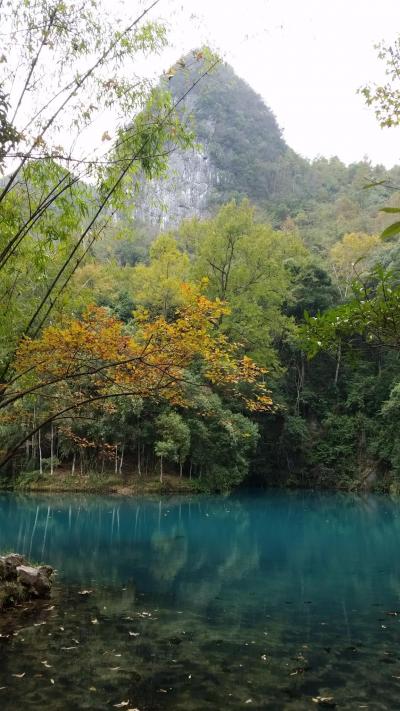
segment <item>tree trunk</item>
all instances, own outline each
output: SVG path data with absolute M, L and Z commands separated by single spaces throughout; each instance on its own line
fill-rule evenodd
M 163 458 L 161 455 L 160 460 L 160 481 L 162 484 L 163 480 Z
M 193 464 L 192 460 L 190 460 L 189 475 L 190 482 L 192 479 L 192 472 Z
M 120 460 L 119 467 L 119 474 L 121 477 L 122 473 L 122 469 L 124 456 L 124 452 L 125 444 L 122 444 Z
M 118 446 L 116 443 L 115 448 L 115 474 L 119 473 L 118 472 Z
M 75 452 L 74 452 L 72 461 L 71 472 L 71 476 L 73 477 L 75 473 L 76 454 Z
M 33 433 L 31 440 L 32 458 L 35 463 L 36 460 L 36 438 L 34 434 Z M 34 406 L 33 411 L 33 418 L 32 429 L 34 430 L 36 426 L 36 411 Z
M 42 451 L 41 446 L 41 431 L 39 428 L 38 435 L 38 441 L 39 461 L 39 470 L 41 476 L 43 473 Z
M 301 351 L 301 361 L 300 366 L 296 366 L 297 373 L 296 382 L 296 393 L 295 414 L 298 416 L 300 413 L 300 402 L 301 396 L 304 386 L 304 355 Z
M 179 462 L 180 472 L 180 478 L 182 478 L 183 469 L 183 465 L 182 461 Z
M 53 423 L 51 423 L 50 444 L 50 475 L 53 476 L 54 472 L 54 430 Z
M 141 449 L 140 438 L 138 439 L 137 450 L 137 466 L 138 476 L 140 477 L 142 476 L 141 467 Z
M 339 341 L 337 353 L 336 366 L 334 382 L 334 386 L 337 387 L 338 380 L 340 367 L 341 359 L 341 341 Z

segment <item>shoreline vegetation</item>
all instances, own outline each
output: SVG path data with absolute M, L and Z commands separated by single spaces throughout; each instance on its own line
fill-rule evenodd
M 180 494 L 184 495 L 207 494 L 230 494 L 240 489 L 236 487 L 214 488 L 207 479 L 181 477 L 176 473 L 164 472 L 161 482 L 159 472 L 155 470 L 145 476 L 140 476 L 136 473 L 115 474 L 114 472 L 91 472 L 71 474 L 70 470 L 60 468 L 52 472 L 23 472 L 12 479 L 8 478 L 0 479 L 0 492 L 12 491 L 16 492 L 104 494 L 123 496 L 133 496 L 159 494 L 163 495 Z M 295 489 L 337 491 L 346 493 L 384 493 L 396 496 L 400 494 L 400 486 L 390 478 L 365 477 L 360 475 L 359 480 L 340 482 L 336 487 L 328 486 L 322 482 L 310 486 L 308 482 L 303 485 L 297 480 L 288 479 L 284 482 L 272 483 L 268 486 L 252 484 L 250 489 Z
M 24 491 L 58 493 L 70 492 L 96 494 L 116 494 L 124 496 L 160 493 L 164 494 L 177 493 L 183 493 L 194 494 L 209 490 L 198 481 L 181 478 L 176 475 L 164 474 L 162 483 L 157 472 L 145 477 L 116 475 L 112 473 L 97 474 L 99 473 L 73 474 L 59 469 L 52 474 L 33 472 L 23 473 L 11 480 L 7 478 L 0 481 L 0 491 Z

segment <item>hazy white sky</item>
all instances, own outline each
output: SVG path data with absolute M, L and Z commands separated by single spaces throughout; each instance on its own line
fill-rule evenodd
M 400 129 L 379 129 L 372 109 L 366 107 L 356 89 L 368 81 L 381 81 L 384 77 L 383 64 L 378 59 L 374 44 L 382 40 L 391 42 L 400 31 L 400 0 L 268 0 L 183 0 L 179 2 L 163 0 L 156 12 L 170 18 L 174 48 L 167 53 L 172 62 L 181 54 L 206 41 L 219 50 L 238 73 L 259 93 L 274 112 L 288 144 L 305 157 L 338 155 L 345 162 L 360 160 L 367 154 L 374 163 L 381 162 L 389 166 L 400 162 Z M 125 10 L 129 8 L 129 0 L 124 0 Z M 170 15 L 172 7 L 176 12 Z

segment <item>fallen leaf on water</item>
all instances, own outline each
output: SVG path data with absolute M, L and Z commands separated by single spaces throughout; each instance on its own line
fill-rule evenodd
M 93 692 L 97 691 L 96 687 L 91 686 L 89 689 L 89 691 Z
M 46 607 L 46 611 L 50 611 L 54 609 L 56 607 L 53 605 L 51 606 L 47 608 Z
M 123 701 L 114 705 L 115 708 L 121 708 L 125 707 L 129 705 L 129 700 L 127 701 Z
M 12 674 L 12 676 L 18 678 L 22 678 L 24 677 L 26 673 L 24 672 L 25 673 L 18 674 L 16 673 Z
M 67 647 L 63 646 L 62 648 L 61 646 L 61 650 L 66 651 L 73 650 L 71 649 L 75 649 L 78 647 L 74 646 L 71 646 Z
M 136 637 L 140 635 L 140 633 L 139 632 L 135 632 L 129 631 L 129 635 L 133 637 Z
M 250 698 L 246 700 L 245 703 L 245 704 L 249 704 L 252 703 L 253 700 Z
M 268 659 L 266 654 L 262 654 L 264 655 L 261 655 L 261 659 L 264 661 L 268 661 L 266 660 Z
M 46 624 L 46 621 L 41 621 L 43 622 L 35 623 L 34 624 L 35 627 L 41 626 Z
M 41 663 L 47 668 L 52 668 L 51 665 L 48 664 L 47 660 L 43 660 Z
M 91 620 L 91 623 L 95 625 L 95 624 L 99 624 L 98 620 L 99 619 L 95 618 Z
M 111 668 L 110 669 L 110 670 L 115 672 L 116 671 L 120 670 L 122 668 L 119 666 Z
M 58 628 L 62 631 L 63 631 L 66 629 L 62 626 L 61 626 Z
M 55 683 L 54 679 L 51 678 L 50 681 L 53 686 Z
M 92 590 L 88 590 L 84 589 L 84 590 L 78 592 L 79 595 L 83 596 L 87 596 L 93 593 L 93 591 Z

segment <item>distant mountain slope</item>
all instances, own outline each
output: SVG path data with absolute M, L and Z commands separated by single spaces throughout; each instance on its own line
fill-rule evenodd
M 257 206 L 263 215 L 277 227 L 290 225 L 298 228 L 308 242 L 316 246 L 330 244 L 340 238 L 344 232 L 360 230 L 372 232 L 382 229 L 383 219 L 376 211 L 393 193 L 387 189 L 363 190 L 366 180 L 372 178 L 379 180 L 388 175 L 382 166 L 373 167 L 365 161 L 347 167 L 337 158 L 308 161 L 297 154 L 286 144 L 273 113 L 247 83 L 236 75 L 229 65 L 223 64 L 208 77 L 201 81 L 190 94 L 186 102 L 187 110 L 191 115 L 200 146 L 196 149 L 171 154 L 168 178 L 145 184 L 138 200 L 137 216 L 140 220 L 164 229 L 176 226 L 183 218 L 207 216 L 215 211 L 216 207 L 232 199 L 247 197 Z M 181 97 L 202 69 L 190 55 L 183 60 L 187 69 L 177 72 L 168 84 L 176 98 Z M 400 185 L 400 168 L 394 168 L 389 174 L 392 180 Z

